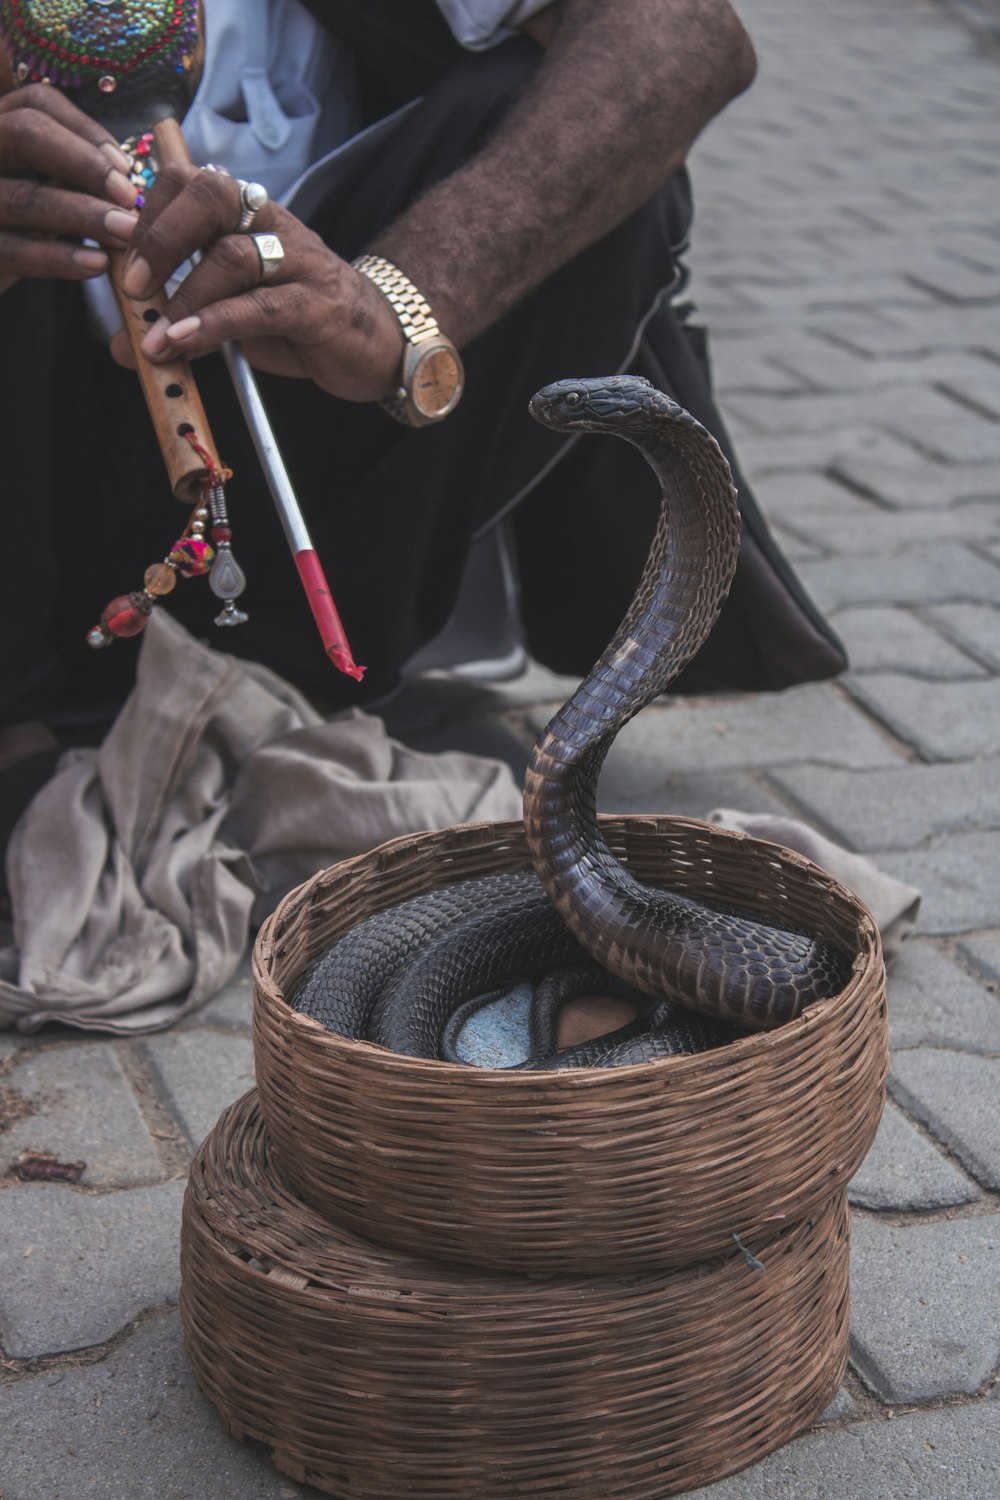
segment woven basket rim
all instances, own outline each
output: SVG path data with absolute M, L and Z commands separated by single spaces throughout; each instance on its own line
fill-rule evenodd
M 837 994 L 811 1004 L 798 1017 L 771 1030 L 751 1033 L 705 1052 L 654 1059 L 613 1068 L 540 1069 L 529 1074 L 514 1070 L 402 1055 L 371 1042 L 343 1037 L 293 1008 L 269 972 L 276 950 L 275 931 L 289 913 L 301 907 L 334 876 L 341 878 L 349 866 L 376 859 L 386 863 L 421 839 L 430 842 L 445 835 L 491 834 L 497 840 L 524 827 L 520 819 L 469 822 L 426 834 L 404 835 L 380 845 L 367 853 L 325 868 L 286 894 L 260 928 L 253 947 L 252 966 L 254 985 L 287 1010 L 291 1024 L 324 1048 L 379 1060 L 390 1074 L 398 1068 L 412 1078 L 426 1072 L 428 1080 L 440 1081 L 444 1076 L 478 1079 L 484 1088 L 512 1088 L 520 1077 L 527 1092 L 536 1096 L 541 1077 L 547 1086 L 569 1090 L 600 1084 L 615 1074 L 637 1080 L 645 1075 L 660 1077 L 668 1067 L 674 1076 L 686 1077 L 714 1071 L 778 1045 L 786 1046 L 827 1020 L 851 998 L 871 968 L 882 960 L 881 936 L 872 913 L 863 900 L 806 856 L 769 840 L 703 820 L 667 814 L 601 814 L 601 825 L 623 823 L 695 832 L 772 851 L 776 862 L 804 873 L 821 888 L 825 897 L 849 907 L 856 922 L 856 949 L 847 983 Z M 531 868 L 527 860 L 514 868 Z M 454 883 L 443 879 L 438 886 Z

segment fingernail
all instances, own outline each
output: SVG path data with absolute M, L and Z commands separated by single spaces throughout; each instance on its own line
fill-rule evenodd
M 89 248 L 81 248 L 73 250 L 73 260 L 81 269 L 91 272 L 98 272 L 105 271 L 109 265 L 108 257 L 104 252 Z
M 108 233 L 118 240 L 125 242 L 130 240 L 138 221 L 136 215 L 128 213 L 121 209 L 111 209 L 105 215 L 104 224 Z
M 150 356 L 158 355 L 165 348 L 167 331 L 170 325 L 166 317 L 161 317 L 156 323 L 152 324 L 144 336 L 142 342 L 143 352 Z
M 107 154 L 115 166 L 122 173 L 127 175 L 132 168 L 132 161 L 114 142 L 102 142 L 100 149 Z
M 106 185 L 109 196 L 124 207 L 129 208 L 134 207 L 137 194 L 137 189 L 124 174 L 116 170 L 111 170 L 106 180 Z
M 140 256 L 134 256 L 127 264 L 123 280 L 124 289 L 129 296 L 135 298 L 143 296 L 150 285 L 152 277 L 151 269 L 148 263 Z
M 201 326 L 201 320 L 199 316 L 193 315 L 182 319 L 166 328 L 166 336 L 173 341 L 181 341 L 196 332 Z

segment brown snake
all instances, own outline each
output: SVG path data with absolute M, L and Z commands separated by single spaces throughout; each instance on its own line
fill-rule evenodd
M 473 996 L 590 956 L 635 990 L 642 1011 L 658 996 L 659 1006 L 597 1047 L 536 1058 L 528 1067 L 623 1064 L 718 1045 L 741 1029 L 762 1030 L 784 1023 L 810 1002 L 838 992 L 848 976 L 845 956 L 805 934 L 787 931 L 637 881 L 616 859 L 599 832 L 595 791 L 605 756 L 622 726 L 669 685 L 707 638 L 728 591 L 739 551 L 739 512 L 727 462 L 714 439 L 683 409 L 640 377 L 618 376 L 550 384 L 531 400 L 535 419 L 554 429 L 613 433 L 637 446 L 660 480 L 663 496 L 660 519 L 639 586 L 621 625 L 591 673 L 554 717 L 535 745 L 524 783 L 524 820 L 534 873 L 490 877 L 448 886 L 371 918 L 347 934 L 307 971 L 292 1003 L 333 1030 L 415 1056 L 441 1056 L 441 1034 L 454 1010 Z

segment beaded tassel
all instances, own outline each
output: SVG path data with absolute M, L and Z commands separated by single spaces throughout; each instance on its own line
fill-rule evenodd
M 199 503 L 190 514 L 187 525 L 162 562 L 153 563 L 146 569 L 141 590 L 118 596 L 107 605 L 99 622 L 87 632 L 86 642 L 95 649 L 106 647 L 116 639 L 139 635 L 144 629 L 155 603 L 173 591 L 178 576 L 193 577 L 208 574 L 210 588 L 224 603 L 223 609 L 215 619 L 216 626 L 233 626 L 246 622 L 248 617 L 234 602 L 246 586 L 245 576 L 231 552 L 232 533 L 226 508 L 224 484 L 231 471 L 215 469 L 209 454 L 190 433 L 188 440 L 205 462 L 208 472 Z M 211 541 L 204 535 L 211 522 Z

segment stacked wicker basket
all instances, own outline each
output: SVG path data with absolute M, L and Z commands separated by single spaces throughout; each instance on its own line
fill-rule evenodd
M 410 1059 L 331 1035 L 286 1002 L 310 960 L 359 920 L 418 893 L 471 876 L 526 867 L 528 860 L 520 823 L 476 825 L 402 839 L 324 872 L 288 896 L 260 933 L 255 952 L 255 1041 L 258 1088 L 224 1114 L 193 1167 L 184 1213 L 182 1311 L 194 1371 L 232 1435 L 265 1441 L 283 1473 L 352 1500 L 567 1497 L 577 1500 L 655 1500 L 722 1477 L 781 1445 L 816 1418 L 843 1378 L 848 1339 L 847 1184 L 872 1143 L 882 1107 L 887 1060 L 884 974 L 877 931 L 858 900 L 803 859 L 709 825 L 673 818 L 622 818 L 602 822 L 610 847 L 639 878 L 747 910 L 773 923 L 811 930 L 856 956 L 846 989 L 785 1026 L 708 1053 L 618 1069 L 523 1075 Z

